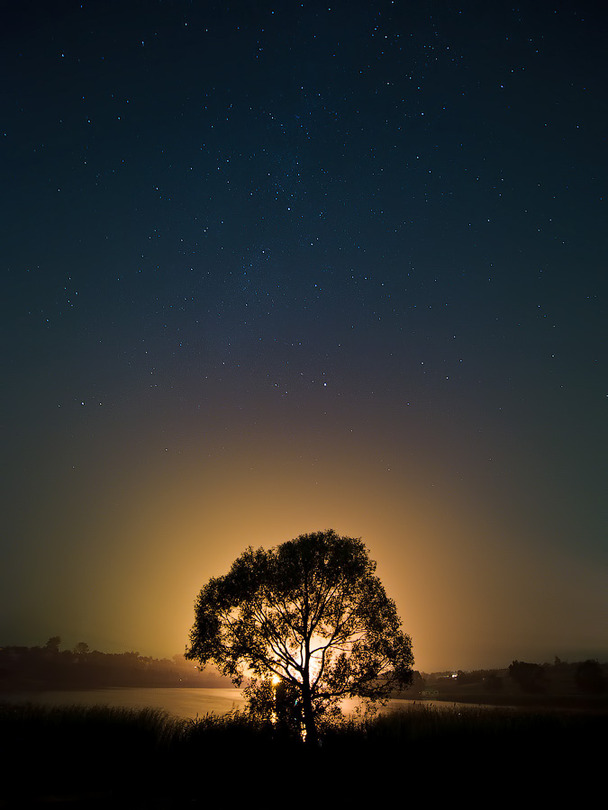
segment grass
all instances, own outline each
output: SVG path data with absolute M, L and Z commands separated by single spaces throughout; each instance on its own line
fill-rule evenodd
M 179 719 L 157 709 L 133 710 L 93 707 L 0 706 L 0 742 L 5 776 L 1 782 L 0 807 L 18 803 L 79 807 L 178 807 L 251 800 L 267 791 L 291 807 L 291 797 L 308 792 L 343 801 L 349 797 L 377 801 L 383 790 L 393 791 L 396 779 L 406 793 L 423 780 L 444 800 L 452 799 L 453 784 L 480 774 L 500 781 L 501 791 L 524 788 L 529 796 L 533 777 L 544 799 L 553 787 L 562 797 L 568 783 L 579 792 L 603 772 L 608 716 L 561 712 L 532 712 L 501 709 L 435 708 L 415 704 L 407 710 L 365 719 L 346 719 L 322 729 L 322 746 L 310 752 L 300 741 L 236 712 L 222 717 L 209 715 L 196 721 Z

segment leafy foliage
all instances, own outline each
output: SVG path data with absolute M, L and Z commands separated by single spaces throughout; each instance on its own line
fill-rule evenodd
M 576 670 L 575 679 L 578 689 L 585 694 L 603 694 L 606 690 L 606 680 L 603 674 L 601 666 L 597 660 L 590 659 L 579 663 Z
M 515 660 L 509 667 L 509 676 L 520 686 L 523 691 L 531 693 L 536 693 L 545 691 L 546 687 L 546 673 L 542 666 L 534 663 L 529 663 Z
M 301 536 L 270 550 L 248 548 L 234 563 L 226 576 L 211 579 L 200 592 L 195 607 L 195 620 L 186 657 L 204 664 L 212 662 L 238 686 L 246 675 L 257 679 L 249 689 L 250 707 L 267 705 L 273 678 L 283 694 L 277 705 L 293 718 L 301 713 L 308 738 L 316 739 L 316 720 L 348 696 L 374 701 L 386 701 L 394 687 L 410 684 L 413 660 L 410 638 L 403 633 L 394 602 L 388 598 L 361 539 L 341 537 L 331 530 Z

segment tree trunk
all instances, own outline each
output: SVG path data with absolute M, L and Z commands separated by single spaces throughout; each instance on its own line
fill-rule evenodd
M 306 740 L 307 745 L 316 747 L 318 743 L 318 736 L 313 712 L 308 674 L 306 672 L 302 686 L 302 694 Z

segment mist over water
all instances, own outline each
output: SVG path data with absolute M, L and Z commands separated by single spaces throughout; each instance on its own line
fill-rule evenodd
M 192 719 L 203 717 L 207 714 L 224 715 L 235 710 L 244 710 L 246 702 L 242 690 L 234 688 L 157 688 L 112 687 L 87 690 L 53 690 L 34 692 L 21 692 L 5 694 L 2 701 L 21 704 L 28 703 L 54 707 L 63 706 L 108 706 L 112 708 L 133 709 L 137 710 L 146 708 L 159 709 L 181 718 Z M 397 710 L 418 701 L 436 707 L 452 707 L 459 704 L 452 702 L 445 702 L 428 700 L 416 701 L 409 699 L 391 699 L 381 711 Z M 342 704 L 342 710 L 345 715 L 355 714 L 361 706 L 361 702 L 355 699 L 345 699 Z
M 234 710 L 244 708 L 245 700 L 240 689 L 232 688 L 154 688 L 117 687 L 86 690 L 55 690 L 6 694 L 3 699 L 12 703 L 30 703 L 48 706 L 108 706 L 113 708 L 136 709 L 150 708 L 163 710 L 181 718 L 194 719 L 210 713 L 222 715 Z

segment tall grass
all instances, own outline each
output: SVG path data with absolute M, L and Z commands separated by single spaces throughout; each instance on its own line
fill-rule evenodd
M 430 708 L 423 705 L 369 719 L 344 719 L 322 728 L 322 746 L 310 752 L 301 741 L 269 725 L 256 722 L 237 712 L 221 717 L 210 714 L 195 721 L 180 719 L 156 709 L 132 710 L 103 707 L 45 707 L 29 705 L 0 705 L 0 740 L 5 776 L 0 786 L 1 799 L 81 800 L 84 806 L 118 806 L 124 800 L 131 808 L 144 800 L 157 806 L 221 802 L 229 796 L 247 800 L 267 789 L 287 795 L 327 773 L 332 776 L 325 787 L 337 800 L 349 793 L 361 797 L 367 790 L 371 798 L 403 773 L 433 781 L 441 773 L 445 787 L 469 771 L 507 775 L 511 783 L 528 776 L 540 761 L 550 761 L 555 771 L 584 772 L 586 781 L 603 766 L 608 717 L 559 712 L 530 712 L 501 709 Z

